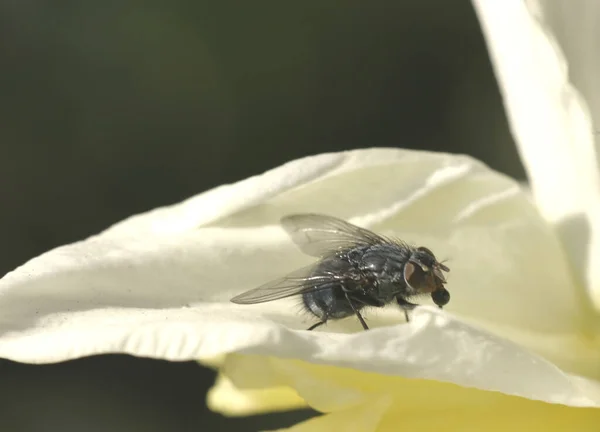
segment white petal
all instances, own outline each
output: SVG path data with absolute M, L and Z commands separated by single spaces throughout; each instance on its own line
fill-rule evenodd
M 212 358 L 234 351 L 278 355 L 409 376 L 448 380 L 456 383 L 551 399 L 548 388 L 560 392 L 559 400 L 584 400 L 559 370 L 520 350 L 447 318 L 426 315 L 412 324 L 353 335 L 296 331 L 307 327 L 292 299 L 255 306 L 237 306 L 227 300 L 234 295 L 311 261 L 297 250 L 277 224 L 281 215 L 302 211 L 328 212 L 432 247 L 441 256 L 450 256 L 452 301 L 447 309 L 472 320 L 488 319 L 493 325 L 522 326 L 546 334 L 579 334 L 579 310 L 558 243 L 516 183 L 467 157 L 396 150 L 375 149 L 314 157 L 293 162 L 261 176 L 207 192 L 184 203 L 131 218 L 90 239 L 54 250 L 30 261 L 0 280 L 0 357 L 27 362 L 54 362 L 98 353 L 117 352 L 176 360 Z M 486 378 L 487 368 L 500 366 L 487 355 L 509 362 L 503 373 L 540 373 L 539 386 L 526 380 L 521 384 L 493 374 Z M 369 318 L 373 326 L 401 322 L 401 313 L 395 307 Z M 328 325 L 327 330 L 356 331 L 356 320 Z
M 204 306 L 185 310 L 109 311 L 96 311 L 97 318 L 89 314 L 80 314 L 71 325 L 55 323 L 57 337 L 50 337 L 33 333 L 14 338 L 4 337 L 0 353 L 19 351 L 24 360 L 35 360 L 50 352 L 60 353 L 69 350 L 72 357 L 104 352 L 121 352 L 173 360 L 190 360 L 231 352 L 288 358 L 388 375 L 435 380 L 537 400 L 574 406 L 600 407 L 600 385 L 587 381 L 582 381 L 561 371 L 557 367 L 513 344 L 462 323 L 446 313 L 426 308 L 417 311 L 411 323 L 351 334 L 298 331 L 258 318 L 253 325 L 248 324 L 248 317 L 222 307 Z M 251 388 L 254 373 L 246 373 L 237 366 L 237 373 L 246 378 L 245 386 Z
M 268 350 L 257 348 L 243 349 L 242 354 L 261 354 L 254 357 L 233 357 L 231 367 L 225 362 L 224 373 L 233 379 L 239 388 L 261 388 L 269 385 L 281 385 L 281 382 L 267 383 L 263 371 L 268 372 L 270 367 L 263 356 L 284 357 L 387 375 L 455 383 L 465 387 L 497 391 L 510 395 L 548 402 L 576 406 L 600 407 L 600 382 L 585 380 L 566 374 L 551 364 L 512 343 L 467 325 L 449 315 L 432 308 L 423 308 L 416 313 L 415 320 L 408 324 L 389 327 L 348 335 L 326 333 L 316 346 L 311 346 L 310 353 L 305 350 L 304 344 L 319 337 L 312 333 L 300 333 L 281 335 L 278 346 Z M 313 399 L 311 403 L 323 411 L 336 410 L 360 402 L 361 395 L 355 401 L 348 392 L 345 398 L 333 400 L 327 397 L 320 402 Z M 311 382 L 300 382 L 300 374 L 297 382 L 289 384 L 301 394 L 303 386 L 310 386 Z M 294 367 L 286 362 L 282 367 Z
M 448 308 L 463 314 L 540 331 L 573 332 L 579 328 L 577 300 L 558 244 L 517 184 L 469 158 L 448 155 L 385 149 L 375 149 L 335 154 L 327 154 L 295 161 L 259 176 L 207 192 L 182 203 L 133 217 L 88 240 L 54 250 L 35 259 L 0 280 L 0 320 L 6 328 L 25 328 L 49 315 L 114 307 L 141 308 L 171 308 L 204 301 L 226 301 L 235 294 L 288 272 L 313 260 L 301 254 L 277 225 L 280 217 L 294 212 L 311 211 L 333 214 L 431 247 L 439 256 L 451 259 L 451 289 L 454 297 Z M 543 297 L 544 308 L 536 307 Z
M 600 311 L 600 176 L 593 123 L 600 115 L 597 77 L 600 72 L 600 54 L 596 48 L 598 31 L 597 20 L 600 4 L 592 1 L 565 1 L 473 0 L 481 23 L 504 100 L 512 131 L 528 173 L 535 199 L 544 215 L 556 224 L 576 272 L 587 286 L 591 299 Z M 554 31 L 558 28 L 563 38 L 557 42 Z M 592 109 L 591 113 L 583 98 L 590 98 Z M 574 86 L 571 76 L 577 80 Z M 567 24 L 569 32 L 564 31 Z

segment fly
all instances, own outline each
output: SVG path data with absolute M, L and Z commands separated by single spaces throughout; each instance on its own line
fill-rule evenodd
M 440 309 L 450 301 L 450 293 L 445 289 L 446 280 L 443 272 L 449 272 L 449 268 L 437 260 L 432 251 L 424 246 L 415 247 L 399 240 L 388 238 L 331 216 L 315 214 L 295 214 L 281 218 L 281 225 L 304 254 L 319 258 L 317 262 L 234 297 L 231 301 L 238 304 L 255 304 L 301 295 L 304 307 L 320 321 L 307 329 L 312 330 L 331 320 L 336 320 L 355 315 L 365 330 L 369 329 L 360 311 L 366 307 L 383 307 L 395 301 L 403 311 L 408 322 L 408 311 L 419 305 L 409 302 L 413 297 L 429 294 L 434 302 Z

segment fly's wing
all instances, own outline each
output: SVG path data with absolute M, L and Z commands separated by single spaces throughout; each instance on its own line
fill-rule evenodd
M 366 229 L 354 225 L 337 218 L 331 216 L 315 214 L 297 214 L 284 217 L 280 223 L 303 253 L 317 257 L 322 257 L 335 252 L 352 247 L 388 243 L 389 240 Z
M 263 285 L 233 297 L 230 301 L 237 304 L 251 304 L 267 302 L 305 293 L 305 292 L 328 288 L 334 283 L 344 282 L 345 276 L 331 272 L 323 272 L 315 273 L 316 264 L 311 265 L 297 270 L 281 278 L 274 280 Z

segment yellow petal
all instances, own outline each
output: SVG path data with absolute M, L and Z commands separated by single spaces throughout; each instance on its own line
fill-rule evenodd
M 348 431 L 385 432 L 407 431 L 416 432 L 423 431 L 498 432 L 531 432 L 536 430 L 554 432 L 576 431 L 581 432 L 597 432 L 600 422 L 600 411 L 595 409 L 574 408 L 506 396 L 488 398 L 479 390 L 469 390 L 471 406 L 466 399 L 464 406 L 449 408 L 442 404 L 429 404 L 418 409 L 406 410 L 402 400 L 385 398 L 378 398 L 362 405 L 311 419 L 284 430 L 292 432 Z M 427 389 L 432 392 L 441 391 L 449 398 L 453 397 L 452 391 L 448 392 L 441 388 L 444 384 L 439 383 Z M 405 388 L 408 395 L 421 384 L 415 383 Z M 486 404 L 481 404 L 480 397 L 486 398 Z
M 208 356 L 197 360 L 200 365 L 213 369 L 218 369 L 224 362 L 226 358 L 226 354 L 220 354 L 218 355 L 212 356 Z
M 337 412 L 313 418 L 283 430 L 290 432 L 329 432 L 333 431 L 356 432 L 376 432 L 381 430 L 382 421 L 388 410 L 393 409 L 391 397 L 383 396 L 362 405 L 355 407 L 351 409 Z
M 212 410 L 221 414 L 229 416 L 245 416 L 280 411 L 284 411 L 303 408 L 307 406 L 305 401 L 297 395 L 293 389 L 284 386 L 261 389 L 239 389 L 225 376 L 219 375 L 214 385 L 209 391 L 207 397 L 207 406 Z
M 461 409 L 471 407 L 479 403 L 482 408 L 509 395 L 497 391 L 477 390 L 479 396 L 473 400 L 474 386 L 467 386 L 426 379 L 417 379 L 384 373 L 366 372 L 348 368 L 311 363 L 298 360 L 259 356 L 234 354 L 227 357 L 222 369 L 223 373 L 240 389 L 260 389 L 285 386 L 293 389 L 313 408 L 322 412 L 336 412 L 357 406 L 383 394 L 391 395 L 407 410 L 421 410 L 425 407 L 438 405 L 447 409 Z M 531 376 L 514 376 L 510 369 L 502 370 L 502 364 L 496 364 L 494 371 L 490 370 L 489 374 L 511 381 L 519 378 L 530 387 L 537 386 L 538 390 L 545 391 L 544 398 L 538 399 L 552 405 L 569 405 L 575 407 L 592 407 L 600 411 L 600 405 L 596 402 L 600 396 L 600 382 L 591 380 L 583 380 L 579 377 L 564 375 L 561 386 L 556 387 L 539 376 L 540 383 L 530 380 Z M 489 354 L 473 352 L 475 356 Z M 466 377 L 472 371 L 464 371 Z M 530 388 L 525 390 L 533 393 L 534 389 Z M 525 398 L 510 396 L 520 400 Z
M 224 371 L 232 375 L 232 381 L 259 386 L 261 382 L 266 386 L 289 386 L 297 390 L 309 405 L 325 414 L 292 427 L 290 431 L 360 430 L 381 432 L 402 430 L 425 431 L 441 429 L 452 431 L 505 431 L 509 428 L 515 431 L 545 430 L 550 431 L 596 431 L 600 422 L 600 409 L 575 407 L 538 401 L 436 381 L 395 377 L 291 360 L 268 358 L 255 358 L 237 355 L 227 359 Z M 593 391 L 598 392 L 599 382 L 585 382 L 577 385 L 593 387 Z M 252 377 L 248 377 L 247 370 L 250 366 L 254 367 Z

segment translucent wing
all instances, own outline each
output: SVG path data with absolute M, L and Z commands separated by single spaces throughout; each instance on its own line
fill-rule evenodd
M 364 245 L 388 243 L 389 240 L 366 229 L 354 225 L 337 218 L 331 216 L 315 214 L 297 214 L 281 218 L 281 224 L 299 248 L 305 253 L 312 256 L 321 257 L 343 249 Z
M 315 273 L 318 264 L 313 264 L 295 271 L 281 278 L 272 281 L 234 297 L 229 301 L 239 304 L 250 304 L 267 302 L 305 293 L 305 292 L 329 288 L 334 284 L 338 284 L 346 279 L 343 275 L 332 272 L 326 272 L 322 271 Z

